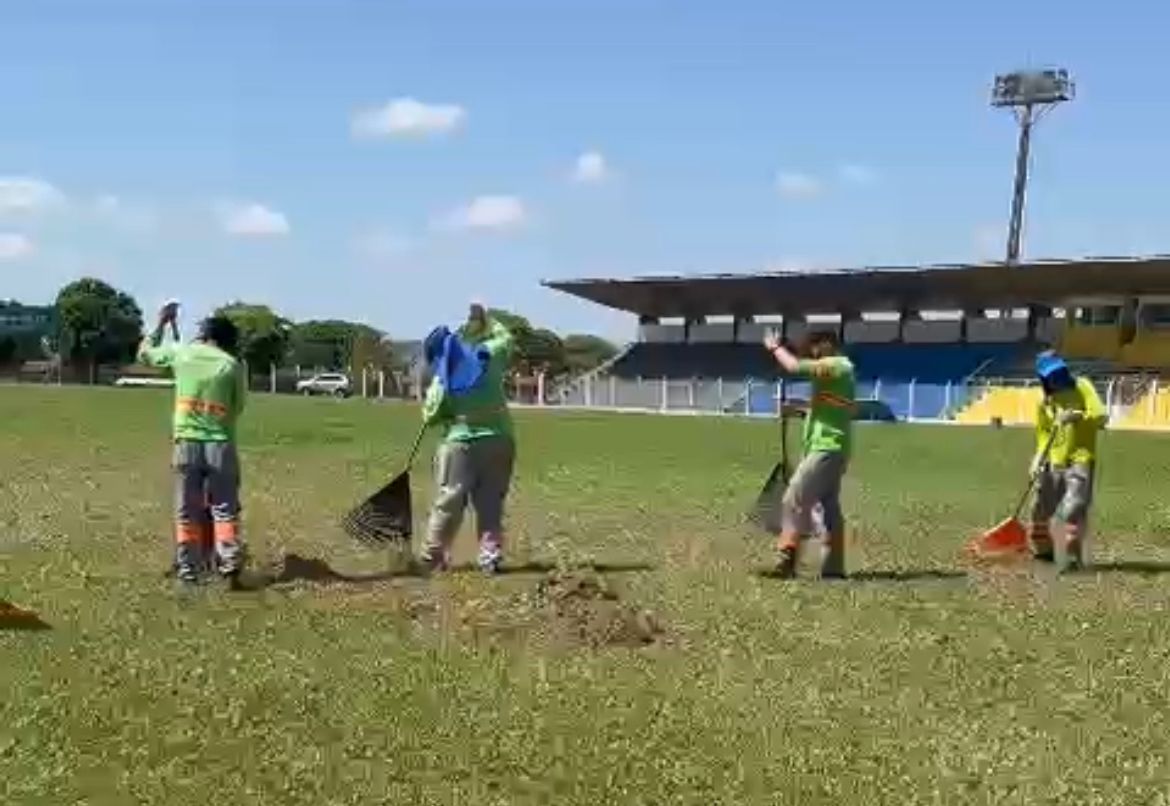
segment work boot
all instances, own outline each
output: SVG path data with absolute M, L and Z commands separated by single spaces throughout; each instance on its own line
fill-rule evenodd
M 794 579 L 797 575 L 797 568 L 799 556 L 798 548 L 795 546 L 786 546 L 778 549 L 777 553 L 776 564 L 772 575 L 781 579 Z
M 1042 562 L 1051 563 L 1055 561 L 1055 554 L 1053 542 L 1050 534 L 1047 529 L 1038 528 L 1034 526 L 1029 536 L 1029 540 L 1033 558 L 1038 561 Z
M 1074 573 L 1078 571 L 1083 570 L 1086 564 L 1082 541 L 1078 538 L 1071 538 L 1065 543 L 1065 548 L 1059 570 L 1062 573 Z
M 414 569 L 421 575 L 426 576 L 447 571 L 450 567 L 451 559 L 449 550 L 443 548 L 437 545 L 430 544 L 425 548 L 414 564 Z
M 844 536 L 831 537 L 826 535 L 822 546 L 821 579 L 828 580 L 838 580 L 846 578 L 845 565 Z
M 494 575 L 499 573 L 502 562 L 502 541 L 498 533 L 486 532 L 481 537 L 478 561 L 479 568 L 486 574 Z

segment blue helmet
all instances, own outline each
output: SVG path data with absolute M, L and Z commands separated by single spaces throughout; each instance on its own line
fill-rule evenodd
M 489 358 L 489 354 L 486 348 L 467 345 L 445 326 L 440 326 L 431 331 L 424 341 L 423 350 L 425 359 L 433 372 L 447 393 L 456 396 L 463 395 L 475 388 L 483 377 Z
M 1075 380 L 1070 369 L 1065 361 L 1054 350 L 1047 350 L 1037 356 L 1035 364 L 1035 371 L 1045 389 L 1049 392 L 1075 387 Z

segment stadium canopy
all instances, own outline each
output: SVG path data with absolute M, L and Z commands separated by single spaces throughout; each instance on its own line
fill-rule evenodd
M 874 268 L 817 272 L 784 272 L 741 275 L 653 276 L 628 279 L 548 280 L 542 285 L 612 308 L 651 318 L 677 317 L 791 315 L 904 311 L 1003 309 L 1034 306 L 1060 307 L 1089 299 L 1118 299 L 1147 295 L 1170 294 L 1170 255 L 1134 258 L 1105 257 L 1074 260 L 1048 260 L 1009 265 L 1001 263 Z

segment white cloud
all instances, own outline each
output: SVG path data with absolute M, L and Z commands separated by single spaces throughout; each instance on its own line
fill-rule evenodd
M 364 138 L 399 137 L 417 137 L 450 133 L 461 126 L 467 118 L 466 110 L 461 106 L 454 104 L 427 104 L 409 96 L 392 100 L 381 106 L 363 110 L 355 114 L 351 123 L 351 130 L 354 136 Z
M 800 199 L 812 198 L 821 194 L 823 190 L 823 184 L 815 177 L 804 173 L 782 172 L 777 175 L 776 184 L 779 193 L 787 198 Z
M 577 158 L 572 177 L 575 182 L 586 184 L 600 184 L 610 177 L 611 173 L 605 158 L 599 151 L 589 151 L 582 154 Z
M 45 210 L 62 204 L 65 200 L 64 194 L 50 183 L 37 178 L 13 176 L 15 177 L 0 177 L 0 213 L 33 213 Z
M 842 181 L 856 185 L 869 185 L 876 181 L 877 175 L 873 169 L 863 165 L 855 164 L 844 164 L 839 167 L 838 173 Z
M 227 234 L 244 237 L 266 237 L 287 235 L 291 229 L 286 216 L 282 213 L 255 202 L 245 203 L 226 202 L 218 204 L 216 211 L 223 229 Z
M 14 261 L 31 256 L 35 251 L 35 245 L 27 236 L 17 233 L 0 233 L 0 261 Z
M 484 230 L 499 231 L 516 229 L 524 225 L 529 216 L 521 200 L 515 196 L 501 195 L 486 195 L 477 197 L 467 204 L 455 209 L 437 222 L 437 228 L 442 229 L 467 230 Z

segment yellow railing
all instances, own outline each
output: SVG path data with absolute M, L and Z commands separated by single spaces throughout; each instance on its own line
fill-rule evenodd
M 1025 387 L 992 386 L 986 388 L 973 402 L 956 414 L 954 421 L 967 424 L 987 424 L 997 418 L 1007 425 L 1018 424 L 1031 424 L 1035 422 L 1035 416 L 1042 394 L 1039 386 Z

